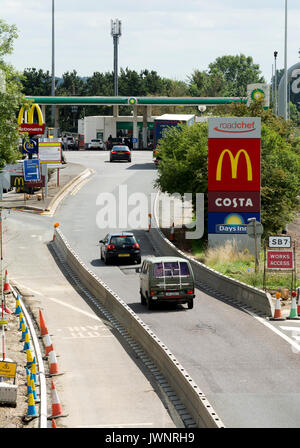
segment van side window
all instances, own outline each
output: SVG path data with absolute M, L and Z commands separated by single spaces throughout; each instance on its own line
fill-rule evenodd
M 145 274 L 147 272 L 148 264 L 145 262 L 144 261 L 142 268 L 142 273 Z

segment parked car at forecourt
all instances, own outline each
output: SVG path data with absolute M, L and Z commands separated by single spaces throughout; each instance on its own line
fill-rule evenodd
M 128 146 L 122 145 L 113 147 L 110 152 L 110 162 L 117 161 L 126 161 L 131 162 L 131 152 Z
M 135 270 L 140 273 L 140 286 L 141 304 L 147 304 L 148 309 L 152 309 L 154 304 L 159 303 L 187 304 L 189 309 L 193 309 L 193 300 L 195 296 L 194 287 L 194 275 L 189 261 L 183 258 L 177 257 L 159 257 L 149 256 L 144 259 L 141 267 Z
M 111 233 L 106 235 L 104 239 L 99 241 L 100 245 L 100 258 L 107 264 L 113 261 L 118 261 L 122 260 L 134 262 L 141 264 L 141 250 L 139 245 L 133 233 L 129 232 L 123 232 L 121 233 Z
M 105 149 L 105 147 L 103 141 L 100 139 L 91 139 L 91 141 L 88 145 L 88 149 L 92 149 L 99 150 Z

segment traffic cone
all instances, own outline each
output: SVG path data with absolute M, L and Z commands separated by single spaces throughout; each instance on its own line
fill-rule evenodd
M 41 310 L 39 310 L 40 327 L 41 336 L 43 337 L 44 335 L 48 333 L 48 332 L 43 315 Z
M 22 334 L 21 341 L 25 341 L 25 335 L 27 328 L 25 324 L 24 319 L 21 325 L 22 325 L 21 329 L 22 327 Z
M 38 413 L 36 411 L 35 405 L 35 401 L 33 396 L 33 392 L 31 386 L 29 386 L 28 404 L 28 408 L 27 412 L 26 417 L 37 417 L 38 415 Z
M 57 361 L 56 355 L 54 350 L 52 350 L 49 354 L 49 372 L 50 376 L 58 375 L 60 374 Z
M 16 303 L 16 308 L 14 314 L 19 315 L 22 311 L 21 309 L 19 296 L 17 296 Z
M 23 349 L 23 352 L 26 352 L 28 348 L 29 349 L 30 349 L 30 345 L 29 334 L 28 330 L 26 327 L 25 336 L 25 341 Z
M 26 372 L 27 384 L 26 382 L 27 388 L 27 394 L 31 393 L 30 392 L 30 389 L 29 389 L 31 385 L 31 378 L 29 369 L 26 366 Z
M 52 419 L 51 426 L 51 428 L 57 428 L 57 426 L 55 420 L 56 419 Z
M 19 330 L 22 330 L 22 323 L 26 324 L 25 323 L 23 318 L 23 314 L 21 311 L 18 317 L 19 317 Z
M 34 380 L 35 384 L 37 383 L 37 379 L 36 376 L 37 372 L 36 363 L 36 359 L 34 356 L 33 361 L 33 362 L 30 370 Z
M 53 381 L 51 383 L 51 389 L 52 409 L 52 414 L 50 417 L 51 419 L 59 417 L 65 417 L 66 415 L 67 414 L 63 414 L 62 406 L 61 406 L 59 398 Z
M 292 302 L 291 304 L 290 315 L 286 318 L 289 319 L 298 320 L 300 319 L 298 315 L 297 308 L 296 297 L 297 293 L 294 291 L 293 290 L 291 294 L 292 298 Z
M 170 232 L 170 239 L 169 237 L 170 241 L 174 241 L 174 224 L 173 222 Z
M 281 298 L 281 294 L 282 293 L 278 292 L 276 294 L 276 304 L 274 313 L 274 317 L 269 319 L 272 320 L 285 320 L 285 319 L 282 315 L 281 308 L 281 304 L 280 302 Z
M 32 373 L 30 375 L 30 381 L 33 394 L 33 395 L 35 402 L 36 403 L 40 402 L 40 401 L 37 396 L 35 385 L 35 384 Z
M 53 349 L 52 341 L 51 340 L 50 336 L 47 331 L 47 333 L 43 336 L 43 340 L 45 348 L 45 356 L 47 357 L 49 354 Z
M 31 368 L 33 361 L 33 357 L 30 349 L 27 349 L 26 352 L 26 359 L 27 361 L 26 366 L 27 368 Z
M 5 274 L 5 280 L 3 289 L 3 293 L 6 294 L 11 293 L 11 290 L 10 285 L 8 279 L 8 274 L 6 269 Z

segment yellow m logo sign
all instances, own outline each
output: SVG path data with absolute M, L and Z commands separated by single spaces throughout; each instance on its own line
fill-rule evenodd
M 240 149 L 237 153 L 235 157 L 230 150 L 226 149 L 225 148 L 220 155 L 217 166 L 216 175 L 216 180 L 220 182 L 222 175 L 222 167 L 223 161 L 225 154 L 228 154 L 230 159 L 231 165 L 232 179 L 236 179 L 237 177 L 237 171 L 239 159 L 242 153 L 244 156 L 246 161 L 247 167 L 247 178 L 248 182 L 253 180 L 252 166 L 250 158 L 248 154 L 244 149 Z
M 38 120 L 38 124 L 42 126 L 44 122 L 42 112 L 38 104 L 33 104 L 28 111 L 27 122 L 29 124 L 33 124 L 34 120 L 34 113 L 36 109 L 36 111 Z M 21 125 L 23 122 L 25 111 L 26 110 L 24 106 L 22 106 L 19 112 L 18 119 L 18 125 Z

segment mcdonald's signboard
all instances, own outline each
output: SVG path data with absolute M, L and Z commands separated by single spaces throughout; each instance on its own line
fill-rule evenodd
M 208 147 L 208 189 L 211 191 L 260 191 L 260 139 L 233 139 L 210 139 Z
M 44 134 L 45 126 L 43 117 L 42 112 L 38 104 L 33 104 L 28 111 L 23 105 L 19 112 L 18 118 L 19 132 L 23 133 L 36 134 Z

